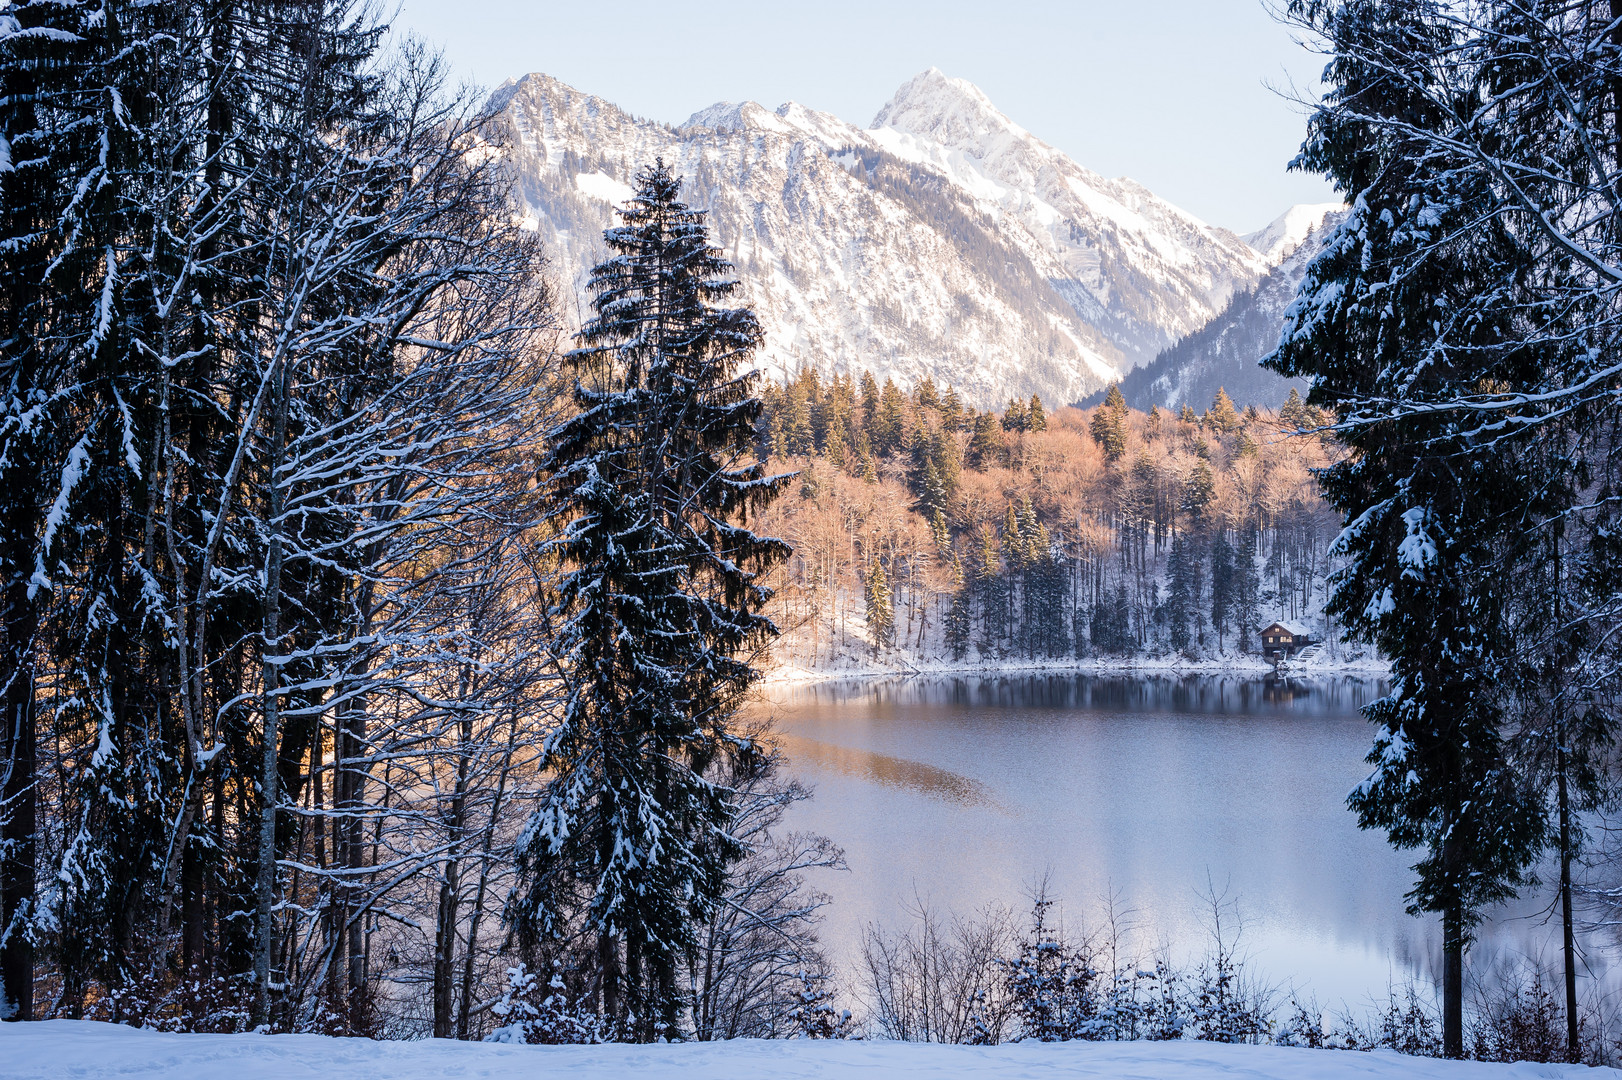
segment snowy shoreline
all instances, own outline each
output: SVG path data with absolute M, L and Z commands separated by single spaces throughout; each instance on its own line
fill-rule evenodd
M 1102 658 L 1098 659 L 959 662 L 940 659 L 915 661 L 898 658 L 894 666 L 862 665 L 861 658 L 843 657 L 850 665 L 821 665 L 810 668 L 786 662 L 769 668 L 758 685 L 762 689 L 828 682 L 923 677 L 999 677 L 1015 675 L 1079 674 L 1088 675 L 1184 676 L 1197 675 L 1261 678 L 1277 675 L 1300 679 L 1326 677 L 1389 678 L 1390 671 L 1388 662 L 1364 657 L 1277 669 L 1270 663 L 1257 657 L 1227 657 L 1208 659 L 1170 658 Z
M 167 1034 L 98 1022 L 59 1020 L 0 1025 L 0 1072 L 9 1080 L 168 1080 L 313 1080 L 341 1075 L 348 1080 L 427 1080 L 442 1077 L 478 1077 L 484 1080 L 527 1080 L 539 1076 L 567 1076 L 576 1080 L 619 1080 L 630 1075 L 653 1080 L 892 1080 L 1129 1080 L 1477 1080 L 1581 1077 L 1622 1080 L 1622 1071 L 1577 1065 L 1457 1062 L 1373 1052 L 1224 1044 L 1196 1041 L 1017 1043 L 986 1047 L 878 1041 L 747 1040 L 644 1045 L 621 1044 L 540 1046 L 426 1040 L 385 1042 L 314 1035 L 257 1035 Z

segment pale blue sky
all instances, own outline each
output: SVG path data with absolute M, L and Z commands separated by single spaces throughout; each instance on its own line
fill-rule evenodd
M 1129 176 L 1209 222 L 1244 232 L 1259 228 L 1293 203 L 1330 201 L 1335 195 L 1324 181 L 1284 170 L 1301 141 L 1303 116 L 1275 90 L 1314 86 L 1324 60 L 1294 43 L 1291 32 L 1273 21 L 1259 0 L 1090 0 L 972 3 L 959 0 L 825 0 L 815 3 L 750 3 L 725 0 L 683 6 L 642 0 L 546 2 L 535 0 L 402 0 L 396 24 L 442 46 L 460 74 L 488 87 L 523 73 L 540 70 L 646 118 L 676 123 L 717 100 L 756 100 L 771 108 L 791 99 L 865 127 L 902 82 L 931 65 L 978 84 L 1005 114 L 1084 165 L 1108 176 Z

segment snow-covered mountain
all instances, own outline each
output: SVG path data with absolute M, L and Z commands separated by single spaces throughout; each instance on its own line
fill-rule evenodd
M 1344 207 L 1334 205 L 1295 207 L 1255 236 L 1263 249 L 1286 252 L 1282 260 L 1254 289 L 1236 294 L 1227 308 L 1207 325 L 1168 348 L 1151 363 L 1128 373 L 1121 382 L 1121 392 L 1131 407 L 1146 410 L 1152 405 L 1175 410 L 1185 403 L 1202 412 L 1221 386 L 1240 407 L 1252 404 L 1275 408 L 1283 404 L 1292 385 L 1305 396 L 1307 386 L 1303 380 L 1290 380 L 1258 365 L 1259 360 L 1278 345 L 1285 310 L 1290 304 L 1312 258 L 1344 216 Z
M 1107 179 L 1083 167 L 1002 115 L 975 85 L 931 69 L 910 80 L 880 112 L 869 135 L 900 158 L 937 167 L 998 212 L 1010 231 L 1034 241 L 1032 259 L 1047 257 L 1063 268 L 1050 278 L 1085 320 L 1101 329 L 1122 350 L 1124 371 L 1148 361 L 1167 345 L 1204 324 L 1224 307 L 1234 292 L 1252 284 L 1273 265 L 1232 232 L 1207 225 L 1128 179 Z
M 1313 232 L 1319 230 L 1326 217 L 1345 208 L 1342 203 L 1323 203 L 1319 204 L 1297 204 L 1262 229 L 1244 236 L 1244 241 L 1273 264 L 1279 264 L 1288 256 Z
M 1087 170 L 1006 118 L 974 85 L 930 69 L 903 85 L 868 130 L 790 102 L 773 112 L 753 102 L 711 105 L 676 127 L 640 119 L 542 74 L 529 75 L 497 90 L 489 103 L 514 129 L 513 166 L 530 213 L 566 281 L 578 287 L 603 250 L 600 237 L 639 167 L 661 156 L 686 178 L 685 200 L 710 212 L 712 234 L 735 262 L 767 336 L 758 361 L 769 370 L 870 371 L 906 385 L 931 375 L 982 407 L 1037 392 L 1050 402 L 1077 401 L 1205 324 L 1269 271 L 1275 261 L 1233 233 L 1203 223 L 1129 180 L 1109 180 Z

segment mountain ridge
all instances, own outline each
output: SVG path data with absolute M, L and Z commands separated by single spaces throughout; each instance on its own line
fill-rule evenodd
M 866 369 L 908 385 L 927 377 L 954 384 L 968 400 L 983 407 L 1037 392 L 1054 403 L 1080 400 L 1204 325 L 1271 269 L 1268 258 L 1225 229 L 1209 226 L 1129 180 L 1105 180 L 1004 117 L 977 87 L 930 68 L 902 86 L 867 129 L 791 102 L 772 111 L 755 102 L 720 102 L 697 111 L 679 126 L 648 121 L 542 73 L 511 80 L 491 95 L 487 108 L 509 126 L 512 166 L 528 220 L 543 236 L 560 272 L 578 292 L 589 267 L 604 254 L 600 238 L 640 167 L 661 156 L 685 177 L 684 200 L 709 212 L 713 237 L 737 265 L 744 298 L 755 306 L 765 332 L 759 366 L 779 376 L 810 366 L 828 373 Z
M 1304 380 L 1287 378 L 1261 366 L 1259 361 L 1277 346 L 1285 313 L 1310 263 L 1345 216 L 1344 208 L 1330 204 L 1292 245 L 1282 244 L 1287 254 L 1255 288 L 1236 295 L 1225 310 L 1200 329 L 1177 342 L 1146 365 L 1126 373 L 1118 386 L 1129 407 L 1147 411 L 1151 406 L 1174 410 L 1186 404 L 1200 412 L 1211 402 L 1218 388 L 1224 389 L 1240 408 L 1250 405 L 1276 408 L 1284 404 L 1292 387 L 1304 396 L 1308 386 Z M 1096 404 L 1103 396 L 1096 392 L 1083 404 Z M 1299 230 L 1306 215 L 1297 214 L 1293 226 Z M 1296 208 L 1277 219 L 1268 229 L 1286 220 Z M 1281 234 L 1269 238 L 1276 242 Z

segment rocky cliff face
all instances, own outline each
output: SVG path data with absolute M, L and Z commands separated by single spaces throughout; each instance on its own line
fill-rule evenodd
M 642 120 L 544 75 L 529 75 L 498 90 L 489 103 L 513 128 L 513 168 L 529 213 L 551 250 L 560 282 L 578 288 L 603 251 L 601 236 L 639 167 L 661 156 L 686 178 L 685 200 L 710 212 L 712 235 L 733 260 L 767 335 L 758 363 L 770 372 L 862 370 L 909 385 L 927 376 L 957 386 L 968 400 L 982 407 L 1037 393 L 1052 404 L 1079 400 L 1201 326 L 1266 275 L 1274 260 L 1228 231 L 1206 225 L 1128 180 L 1105 180 L 1040 141 L 997 111 L 977 88 L 931 69 L 904 85 L 868 130 L 791 103 L 773 111 L 753 103 L 712 105 L 677 127 Z

